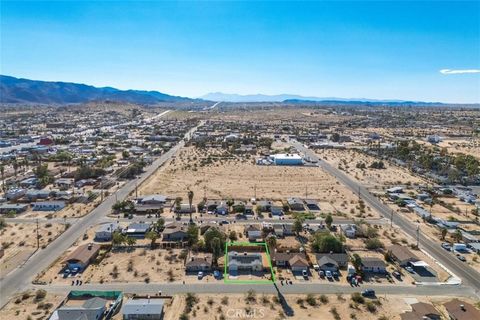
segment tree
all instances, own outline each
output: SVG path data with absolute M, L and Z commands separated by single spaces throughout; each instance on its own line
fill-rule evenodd
M 231 230 L 228 237 L 230 241 L 234 241 L 237 240 L 237 234 L 236 232 L 232 230 L 232 232 Z
M 198 236 L 199 230 L 199 229 L 195 224 L 191 224 L 188 228 L 187 232 L 188 236 L 188 238 L 187 236 L 189 246 L 192 246 L 197 244 L 199 239 L 199 234 Z
M 343 252 L 343 245 L 340 240 L 333 235 L 328 232 L 321 231 L 315 233 L 312 240 L 312 247 L 313 251 L 318 252 Z
M 190 210 L 190 224 L 194 223 L 193 222 L 192 213 L 193 213 L 193 209 L 192 204 L 194 195 L 193 191 L 189 190 L 188 193 L 188 198 Z
M 127 245 L 131 247 L 135 245 L 137 241 L 137 239 L 133 237 L 126 236 L 126 240 L 125 241 Z
M 164 228 L 165 223 L 165 219 L 162 217 L 160 217 L 157 221 L 155 227 L 156 225 L 156 229 L 159 231 L 163 230 Z
M 213 257 L 213 260 L 214 264 L 217 264 L 217 261 L 220 256 L 222 252 L 222 246 L 221 239 L 220 239 L 217 237 L 216 237 L 212 239 L 211 244 L 211 249 Z
M 130 155 L 128 151 L 126 150 L 125 149 L 122 153 L 122 158 L 127 159 L 128 159 Z
M 16 178 L 17 176 L 17 172 L 19 165 L 17 161 L 15 160 L 17 159 L 14 159 L 12 165 L 14 170 L 14 174 Z
M 374 250 L 379 248 L 383 248 L 384 246 L 382 242 L 377 238 L 369 238 L 371 239 L 367 239 L 365 243 L 366 248 L 370 250 Z
M 277 240 L 276 237 L 272 236 L 269 236 L 266 240 L 268 246 L 270 250 L 270 251 L 274 251 L 274 248 L 275 250 L 277 244 Z
M 175 208 L 175 211 L 177 216 L 177 220 L 180 220 L 180 213 L 181 207 L 181 203 L 183 199 L 180 197 L 176 197 L 174 204 Z
M 298 235 L 301 231 L 302 233 L 303 227 L 303 220 L 300 218 L 296 218 L 293 224 L 293 231 Z
M 117 231 L 114 231 L 112 235 L 112 245 L 113 247 L 117 247 L 124 243 L 125 241 L 125 236 L 121 233 Z
M 151 244 L 150 245 L 151 249 L 154 249 L 156 245 L 156 240 L 158 239 L 158 235 L 156 231 L 150 230 L 152 231 L 147 232 L 145 236 L 145 238 L 151 240 Z
M 446 228 L 442 228 L 441 233 L 441 240 L 445 240 L 446 236 L 448 232 Z
M 333 219 L 331 214 L 329 213 L 325 219 L 325 222 L 328 228 L 330 229 L 333 222 Z
M 455 242 L 459 242 L 461 241 L 463 237 L 461 231 L 457 229 L 453 235 L 452 236 Z
M 357 272 L 361 270 L 362 264 L 362 260 L 360 256 L 356 253 L 352 255 L 352 264 Z
M 2 188 L 5 192 L 5 178 L 4 176 L 5 172 L 5 168 L 3 164 L 1 164 L 0 167 L 0 172 L 2 180 Z

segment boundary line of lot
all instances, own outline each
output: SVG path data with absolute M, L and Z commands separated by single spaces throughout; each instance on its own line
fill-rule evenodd
M 275 282 L 275 273 L 273 269 L 270 253 L 266 242 L 253 243 L 247 242 L 228 242 L 228 240 L 225 244 L 224 265 L 224 273 L 223 275 L 224 279 L 224 283 L 235 284 L 271 284 Z M 239 280 L 229 279 L 228 266 L 228 250 L 229 246 L 263 246 L 265 249 L 265 251 L 269 265 L 271 277 L 271 280 Z

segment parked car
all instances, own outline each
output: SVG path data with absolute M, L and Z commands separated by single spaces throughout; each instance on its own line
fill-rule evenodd
M 451 251 L 451 245 L 448 243 L 445 242 L 441 244 L 442 248 L 448 251 Z
M 320 277 L 323 278 L 325 277 L 325 272 L 322 270 L 321 270 L 318 272 Z
M 375 291 L 372 289 L 366 289 L 361 292 L 362 296 L 367 297 L 375 297 Z
M 409 266 L 405 267 L 405 270 L 409 271 L 408 272 L 413 274 L 414 273 L 415 273 L 413 268 Z
M 214 273 L 213 272 L 215 278 L 217 279 L 221 279 L 222 277 L 221 272 L 220 272 L 217 270 L 215 270 Z
M 327 270 L 325 273 L 325 274 L 328 279 L 332 279 L 333 277 L 332 272 Z
M 302 275 L 304 279 L 308 279 L 308 274 L 307 270 L 302 270 Z
M 65 269 L 63 273 L 63 278 L 67 278 L 70 274 L 70 270 L 69 269 Z
M 198 274 L 198 280 L 202 280 L 203 276 L 204 275 L 202 271 L 199 271 Z
M 392 272 L 392 275 L 399 280 L 401 280 L 401 276 L 400 272 L 396 271 Z
M 335 272 L 332 272 L 333 277 L 336 279 L 340 278 L 339 277 L 339 276 L 338 272 L 334 271 Z
M 459 260 L 465 262 L 466 260 L 467 259 L 463 256 L 459 254 L 456 255 Z

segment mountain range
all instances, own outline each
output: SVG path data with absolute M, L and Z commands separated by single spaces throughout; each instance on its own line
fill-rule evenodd
M 0 103 L 26 103 L 49 104 L 70 104 L 83 103 L 95 101 L 114 101 L 141 104 L 154 104 L 162 102 L 182 102 L 195 101 L 192 99 L 170 95 L 156 91 L 128 90 L 121 90 L 110 87 L 96 87 L 83 84 L 64 82 L 57 82 L 41 81 L 18 78 L 4 75 L 0 75 Z
M 398 100 L 384 100 L 361 98 L 350 99 L 333 97 L 318 97 L 289 94 L 268 95 L 260 94 L 247 95 L 229 94 L 219 92 L 209 93 L 197 99 L 170 95 L 156 91 L 132 90 L 121 90 L 110 87 L 96 87 L 84 84 L 65 82 L 54 82 L 24 79 L 0 74 L 0 103 L 27 104 L 75 104 L 93 102 L 119 102 L 149 105 L 165 102 L 194 102 L 198 101 L 233 102 L 282 102 L 290 104 L 316 104 L 320 103 L 330 105 L 354 105 L 358 104 L 365 105 L 419 105 L 442 105 L 442 103 L 432 102 L 422 102 Z
M 305 96 L 290 94 L 267 95 L 261 94 L 244 95 L 236 94 L 231 94 L 219 92 L 212 93 L 209 93 L 199 98 L 212 101 L 237 102 L 276 102 L 299 103 L 312 102 L 345 103 L 367 103 L 398 104 L 410 103 L 411 104 L 420 103 L 425 104 L 425 102 L 420 102 L 400 100 L 385 100 L 362 98 L 349 98 L 327 97 L 319 97 Z M 439 102 L 434 104 L 440 104 Z

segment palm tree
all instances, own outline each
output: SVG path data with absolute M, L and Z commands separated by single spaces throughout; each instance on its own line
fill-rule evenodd
M 216 266 L 218 258 L 220 257 L 222 248 L 221 247 L 221 241 L 218 237 L 214 237 L 211 242 L 211 246 L 213 257 L 213 262 Z
M 5 172 L 5 168 L 3 164 L 0 164 L 0 172 L 2 180 L 2 188 L 5 192 L 5 178 L 4 176 Z
M 17 178 L 17 172 L 19 165 L 15 159 L 14 159 L 12 164 L 14 171 L 15 178 Z
M 158 233 L 152 230 L 148 232 L 147 232 L 145 236 L 145 238 L 151 240 L 151 246 L 150 244 L 151 249 L 154 249 L 156 244 L 157 243 L 155 243 L 158 237 Z
M 180 197 L 176 197 L 174 205 L 175 207 L 175 209 L 174 209 L 177 216 L 177 220 L 180 220 L 180 213 L 182 198 Z
M 190 224 L 193 224 L 192 211 L 192 204 L 194 195 L 193 191 L 189 190 L 188 193 L 188 198 L 190 210 L 189 209 L 190 213 Z
M 121 233 L 117 231 L 118 232 L 113 232 L 112 237 L 112 246 L 115 247 L 119 246 L 123 243 L 125 242 L 125 236 Z
M 460 242 L 463 237 L 461 231 L 457 229 L 455 233 L 452 235 L 454 236 L 452 236 L 455 242 Z
M 447 230 L 446 228 L 442 228 L 441 233 L 441 240 L 445 240 L 445 238 L 447 234 Z
M 275 249 L 277 244 L 277 240 L 276 237 L 272 236 L 271 236 L 267 238 L 267 242 L 266 240 L 268 246 L 270 250 L 270 252 L 273 252 Z

